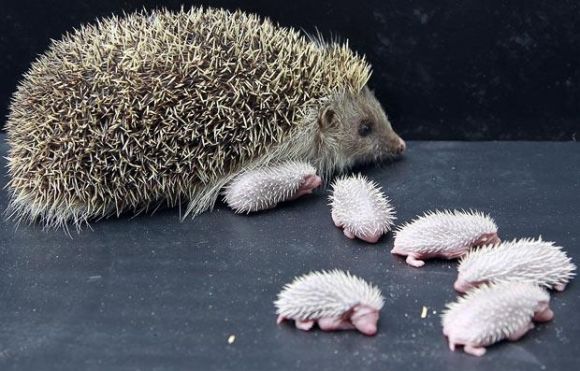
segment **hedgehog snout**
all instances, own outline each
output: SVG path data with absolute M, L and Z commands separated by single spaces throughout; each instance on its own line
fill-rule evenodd
M 322 182 L 322 178 L 319 176 L 315 174 L 316 175 L 307 175 L 304 179 L 301 185 L 301 187 L 307 188 L 311 193 L 314 189 L 315 189 L 321 186 Z
M 366 335 L 371 336 L 375 335 L 377 331 L 377 324 L 379 317 L 379 312 L 376 310 L 367 306 L 358 306 L 354 308 L 354 310 L 351 319 L 352 324 L 356 327 L 357 330 Z
M 317 188 L 322 185 L 322 178 L 315 174 L 313 175 L 306 175 L 302 180 L 297 191 L 296 191 L 295 195 L 290 198 L 291 200 L 296 199 L 304 195 L 311 194 Z
M 388 139 L 387 144 L 388 151 L 393 154 L 397 155 L 401 155 L 406 149 L 406 143 L 402 138 L 395 134 L 394 136 Z
M 455 290 L 461 293 L 465 293 L 466 292 L 472 288 L 476 287 L 476 285 L 474 285 L 460 278 L 458 278 L 455 282 L 453 286 Z
M 399 142 L 397 147 L 396 148 L 397 153 L 402 154 L 406 149 L 406 143 L 403 139 L 399 137 Z
M 486 233 L 481 236 L 474 244 L 475 246 L 488 245 L 497 245 L 501 243 L 501 239 L 499 237 L 497 233 Z

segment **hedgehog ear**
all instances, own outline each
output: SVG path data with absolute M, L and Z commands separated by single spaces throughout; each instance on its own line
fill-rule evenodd
M 335 110 L 330 106 L 324 108 L 320 114 L 319 119 L 319 126 L 322 132 L 328 129 L 336 126 L 336 119 L 337 119 Z

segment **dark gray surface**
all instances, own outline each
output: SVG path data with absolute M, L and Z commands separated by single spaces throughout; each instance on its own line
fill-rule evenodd
M 450 352 L 441 331 L 439 315 L 445 303 L 456 299 L 452 286 L 456 273 L 455 264 L 443 261 L 430 262 L 421 270 L 406 266 L 403 260 L 390 255 L 391 234 L 374 246 L 348 240 L 332 225 L 325 191 L 271 211 L 251 216 L 236 216 L 221 205 L 215 212 L 179 223 L 177 209 L 161 211 L 151 216 L 105 220 L 71 239 L 62 232 L 44 232 L 37 226 L 21 226 L 17 231 L 11 222 L 0 223 L 0 370 L 224 369 L 249 370 L 317 369 L 322 370 L 432 369 L 515 370 L 568 370 L 576 368 L 580 360 L 579 285 L 574 281 L 564 293 L 553 295 L 554 321 L 537 327 L 518 343 L 505 343 L 492 347 L 481 360 L 460 352 Z M 545 239 L 557 241 L 579 263 L 580 145 L 576 143 L 507 143 L 410 142 L 406 158 L 392 165 L 364 170 L 366 174 L 379 182 L 393 199 L 400 223 L 432 208 L 476 208 L 494 215 L 503 239 L 542 235 Z M 386 298 L 377 337 L 369 338 L 355 332 L 323 333 L 298 331 L 290 325 L 276 326 L 273 302 L 282 285 L 301 273 L 326 268 L 344 268 L 380 286 Z M 429 307 L 428 318 L 420 319 L 422 305 Z M 5 208 L 8 194 L 1 192 L 0 207 Z M 236 335 L 235 343 L 228 345 L 227 338 Z

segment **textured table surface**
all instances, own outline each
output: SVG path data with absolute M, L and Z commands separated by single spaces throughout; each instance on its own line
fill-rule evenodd
M 347 240 L 331 222 L 326 190 L 271 211 L 249 216 L 236 216 L 221 204 L 214 212 L 180 223 L 177 209 L 161 210 L 155 214 L 101 221 L 71 239 L 62 232 L 43 232 L 37 225 L 15 227 L 12 222 L 0 221 L 0 370 L 98 370 L 133 369 L 268 370 L 305 369 L 330 370 L 444 370 L 537 370 L 571 370 L 580 363 L 580 285 L 574 281 L 565 292 L 553 295 L 554 321 L 539 325 L 519 342 L 494 345 L 482 359 L 449 350 L 440 327 L 440 314 L 446 303 L 457 298 L 451 286 L 456 276 L 455 262 L 431 261 L 423 269 L 414 269 L 389 253 L 393 242 L 390 233 L 376 245 Z M 395 205 L 400 223 L 433 208 L 473 208 L 488 212 L 496 219 L 503 239 L 541 235 L 565 247 L 576 263 L 580 263 L 580 145 L 576 143 L 509 143 L 411 142 L 405 159 L 389 165 L 362 170 L 381 184 Z M 332 268 L 346 269 L 378 285 L 386 298 L 377 336 L 367 337 L 355 332 L 302 332 L 287 324 L 276 326 L 273 301 L 281 287 L 295 276 L 313 270 Z M 0 208 L 6 208 L 7 192 L 0 192 Z M 422 306 L 428 307 L 427 318 L 421 318 Z M 232 344 L 227 343 L 231 335 L 236 337 Z

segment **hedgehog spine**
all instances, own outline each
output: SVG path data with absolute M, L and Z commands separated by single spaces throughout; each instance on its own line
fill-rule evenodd
M 286 201 L 296 196 L 298 191 L 306 180 L 313 179 L 311 186 L 315 188 L 321 183 L 320 178 L 316 176 L 316 169 L 308 163 L 295 161 L 290 161 L 266 167 L 261 167 L 253 171 L 244 171 L 233 179 L 223 190 L 224 199 L 228 205 L 237 213 L 249 213 L 255 211 L 269 209 L 281 202 Z
M 454 250 L 462 248 L 464 245 L 474 243 L 481 234 L 489 233 L 491 231 L 497 232 L 497 227 L 492 218 L 482 212 L 471 210 L 467 211 L 463 210 L 445 210 L 441 211 L 430 211 L 425 213 L 417 218 L 398 227 L 395 233 L 395 241 L 402 246 L 421 246 L 422 251 L 430 253 L 436 253 L 447 250 Z M 443 233 L 453 231 L 453 241 L 449 241 Z
M 497 284 L 485 285 L 469 291 L 465 296 L 459 297 L 457 301 L 448 305 L 442 316 L 443 332 L 449 339 L 450 347 L 453 351 L 455 344 L 461 344 L 465 346 L 478 348 L 487 346 L 504 339 L 524 334 L 531 327 L 531 320 L 537 315 L 538 310 L 550 313 L 541 320 L 551 320 L 552 313 L 548 306 L 550 298 L 548 292 L 538 286 L 525 283 L 513 282 L 503 282 Z M 474 352 L 475 355 L 482 355 L 485 350 L 478 353 Z
M 560 246 L 555 246 L 554 242 L 543 241 L 541 237 L 537 239 L 530 238 L 516 239 L 496 245 L 488 245 L 469 252 L 462 258 L 458 267 L 458 279 L 455 286 L 459 289 L 462 284 L 471 284 L 479 282 L 516 281 L 540 285 L 549 288 L 563 288 L 574 276 L 576 267 Z
M 277 314 L 286 318 L 303 320 L 318 319 L 324 317 L 339 317 L 358 304 L 366 304 L 377 310 L 383 309 L 384 299 L 379 289 L 360 278 L 340 270 L 312 272 L 296 278 L 290 283 L 285 285 L 274 304 L 277 308 Z

